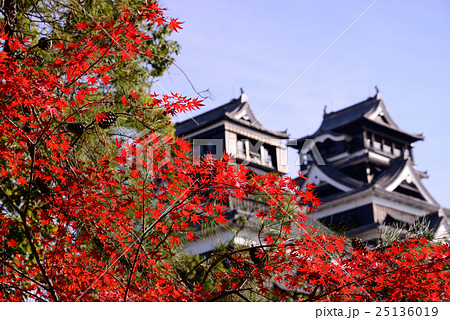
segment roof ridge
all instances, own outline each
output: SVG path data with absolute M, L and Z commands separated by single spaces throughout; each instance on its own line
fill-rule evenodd
M 234 98 L 233 99 L 226 103 L 216 107 L 208 111 L 204 112 L 200 114 L 185 120 L 176 123 L 177 125 L 181 124 L 185 122 L 189 122 L 197 119 L 206 117 L 213 113 L 218 111 L 220 109 L 225 109 L 226 106 L 231 105 L 234 103 L 239 102 L 239 104 L 246 104 L 239 101 L 241 100 Z M 228 110 L 224 110 L 224 113 L 229 112 Z
M 327 118 L 335 116 L 340 113 L 346 112 L 350 111 L 350 110 L 370 101 L 373 100 L 382 101 L 376 96 L 372 97 L 370 97 L 365 100 L 364 100 L 352 105 L 339 110 L 328 113 L 324 113 L 324 118 Z

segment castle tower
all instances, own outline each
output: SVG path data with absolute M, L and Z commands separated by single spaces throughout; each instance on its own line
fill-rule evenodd
M 233 155 L 237 164 L 246 163 L 247 167 L 256 173 L 261 174 L 273 172 L 283 174 L 287 174 L 287 150 L 283 140 L 288 139 L 289 135 L 285 132 L 272 131 L 262 126 L 253 113 L 248 102 L 246 95 L 242 92 L 240 97 L 232 100 L 228 103 L 190 119 L 175 124 L 176 135 L 192 141 L 194 154 L 201 155 L 209 153 L 215 157 L 220 158 L 224 152 Z
M 275 173 L 282 174 L 287 174 L 287 151 L 286 142 L 289 136 L 286 132 L 279 132 L 270 130 L 261 125 L 253 113 L 248 102 L 247 96 L 242 92 L 240 97 L 214 109 L 182 122 L 175 124 L 176 135 L 192 141 L 194 154 L 201 155 L 211 154 L 213 157 L 220 158 L 224 151 L 228 154 L 233 155 L 236 164 L 245 164 L 247 168 L 257 174 Z M 220 243 L 258 244 L 258 230 L 251 221 L 255 219 L 255 212 L 269 205 L 256 199 L 246 199 L 240 200 L 233 198 L 228 198 L 227 217 L 232 224 L 238 223 L 239 217 L 243 217 L 247 222 L 240 230 L 238 234 L 234 234 L 231 230 L 216 232 L 207 237 L 202 237 L 184 249 L 187 254 L 206 254 Z
M 388 228 L 395 224 L 407 227 L 422 219 L 441 236 L 447 236 L 450 229 L 447 218 L 450 214 L 450 210 L 441 207 L 424 187 L 421 180 L 428 177 L 426 173 L 416 169 L 413 154 L 413 142 L 423 140 L 423 135 L 408 133 L 400 129 L 390 116 L 378 91 L 376 96 L 336 112 L 324 113 L 321 125 L 315 133 L 297 140 L 294 148 L 298 149 L 302 161 L 301 172 L 310 179 L 298 181 L 302 188 L 307 182 L 316 185 L 316 192 L 323 205 L 312 215 L 331 229 L 343 231 L 350 235 L 357 235 L 366 241 L 378 238 L 379 228 Z

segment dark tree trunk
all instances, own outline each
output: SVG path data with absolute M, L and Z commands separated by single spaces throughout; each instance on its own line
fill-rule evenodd
M 17 22 L 17 18 L 18 8 L 17 9 L 18 0 L 2 0 L 1 3 L 1 10 L 4 16 L 4 30 L 6 34 L 9 38 L 10 37 L 14 36 L 15 28 Z M 6 41 L 4 49 L 5 52 L 10 52 L 11 50 L 10 51 L 9 41 Z

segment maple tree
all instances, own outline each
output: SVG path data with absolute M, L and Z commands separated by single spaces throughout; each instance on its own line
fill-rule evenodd
M 1 36 L 3 49 L 0 53 L 0 142 L 0 243 L 0 298 L 9 301 L 286 301 L 292 300 L 321 301 L 433 301 L 450 300 L 449 245 L 412 237 L 375 249 L 350 247 L 346 238 L 320 232 L 308 222 L 308 215 L 320 204 L 311 185 L 301 191 L 289 177 L 251 174 L 244 166 L 236 166 L 226 153 L 221 160 L 192 158 L 190 144 L 167 133 L 171 121 L 155 116 L 155 111 L 166 116 L 197 109 L 202 105 L 201 101 L 172 93 L 163 95 L 150 94 L 147 101 L 138 100 L 143 93 L 132 89 L 122 96 L 112 83 L 117 75 L 114 71 L 117 64 L 126 63 L 141 56 L 153 57 L 153 53 L 143 45 L 150 37 L 141 27 L 146 23 L 147 31 L 158 25 L 177 31 L 182 27 L 177 19 L 166 17 L 156 1 L 147 1 L 139 7 L 124 7 L 115 19 L 81 20 L 76 22 L 77 36 L 69 39 L 56 40 L 44 62 L 31 55 L 33 44 L 25 37 L 16 37 L 3 26 Z M 254 212 L 250 222 L 259 229 L 255 245 L 221 245 L 206 257 L 187 256 L 182 249 L 200 236 L 199 228 L 210 228 L 215 232 L 230 225 L 226 210 L 230 197 L 240 200 L 257 198 L 267 204 Z M 131 142 L 116 130 L 127 121 L 145 129 Z

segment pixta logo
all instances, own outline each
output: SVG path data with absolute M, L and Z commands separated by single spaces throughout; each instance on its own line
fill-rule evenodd
M 303 166 L 313 161 L 319 165 L 326 165 L 313 139 L 306 139 L 300 149 L 297 146 L 297 141 L 275 140 L 266 141 L 245 139 L 192 139 L 192 153 L 193 159 L 200 159 L 204 156 L 208 155 L 214 159 L 220 160 L 226 151 L 235 156 L 235 160 L 239 157 L 239 163 L 243 165 L 248 165 L 252 163 L 257 163 L 261 165 L 272 166 L 276 164 L 277 168 L 286 168 L 286 173 L 289 162 L 286 149 L 289 145 L 300 150 L 298 156 L 296 157 L 294 165 L 299 166 Z M 116 132 L 113 138 L 122 141 L 122 148 L 120 152 L 125 152 L 126 156 L 126 165 L 131 169 L 137 171 L 141 174 L 152 174 L 153 170 L 160 169 L 172 160 L 172 138 L 146 129 L 140 132 L 134 129 L 119 128 Z
M 284 166 L 287 167 L 289 163 L 286 149 L 289 146 L 297 146 L 297 140 L 290 141 L 273 139 L 265 141 L 258 140 L 244 139 L 193 139 L 193 157 L 200 157 L 208 155 L 215 159 L 220 159 L 225 151 L 239 159 L 239 163 L 243 165 L 248 165 L 254 162 L 264 165 L 272 165 L 276 163 L 280 167 Z M 313 139 L 306 139 L 300 149 L 298 156 L 294 164 L 300 166 L 314 161 L 319 165 L 326 165 Z
M 312 139 L 305 139 L 303 144 L 300 150 L 297 158 L 295 164 L 301 166 L 315 161 L 319 166 L 326 165 L 318 149 L 314 140 Z M 297 140 L 287 142 L 289 146 L 297 146 Z

